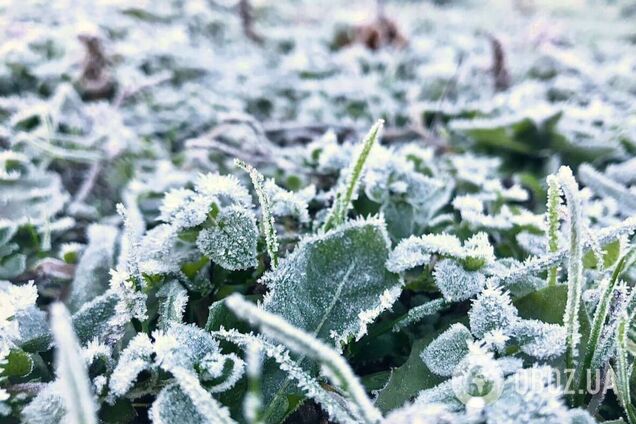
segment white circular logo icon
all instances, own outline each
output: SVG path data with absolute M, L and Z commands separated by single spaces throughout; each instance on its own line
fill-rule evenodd
M 503 390 L 504 382 L 504 377 L 503 372 L 490 353 L 485 352 L 481 353 L 471 352 L 455 368 L 451 382 L 452 388 L 457 398 L 463 403 L 467 405 L 484 405 L 492 403 L 499 398 Z

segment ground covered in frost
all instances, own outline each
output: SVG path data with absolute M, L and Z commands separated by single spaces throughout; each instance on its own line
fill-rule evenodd
M 146 0 L 56 1 L 21 0 L 0 4 L 0 420 L 4 423 L 403 423 L 636 423 L 636 288 L 636 158 L 636 4 L 633 0 L 343 1 Z

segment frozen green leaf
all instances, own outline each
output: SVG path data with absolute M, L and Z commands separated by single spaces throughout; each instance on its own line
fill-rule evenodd
M 440 378 L 429 370 L 420 356 L 423 350 L 430 342 L 430 338 L 427 338 L 416 341 L 413 345 L 409 356 L 404 364 L 393 370 L 387 383 L 379 392 L 374 404 L 382 411 L 386 413 L 401 406 L 406 402 L 411 399 L 421 390 L 430 388 L 440 382 Z
M 258 233 L 254 213 L 242 207 L 229 207 L 222 210 L 213 226 L 202 230 L 199 234 L 196 242 L 197 246 L 202 253 L 221 266 L 230 270 L 244 269 L 257 266 L 256 253 Z
M 117 230 L 110 226 L 94 224 L 87 229 L 88 245 L 83 253 L 75 271 L 69 303 L 70 309 L 75 312 L 85 303 L 104 293 L 108 288 L 110 279 L 109 274 L 110 269 L 114 267 L 114 258 L 115 244 L 117 236 Z
M 64 418 L 66 411 L 61 392 L 61 383 L 58 381 L 46 385 L 37 395 L 34 399 L 29 402 L 22 411 L 20 416 L 23 421 L 28 424 L 59 424 Z
M 52 342 L 52 337 L 46 317 L 46 313 L 34 307 L 30 307 L 16 312 L 15 319 L 18 324 L 19 339 L 15 342 L 24 350 L 28 352 L 41 352 L 49 349 Z
M 469 330 L 463 324 L 454 324 L 438 336 L 421 352 L 420 356 L 428 368 L 434 373 L 441 376 L 450 376 L 454 373 L 455 368 L 468 353 L 468 344 L 474 340 Z
M 159 301 L 159 316 L 158 327 L 163 330 L 167 330 L 172 323 L 181 323 L 187 302 L 188 302 L 188 296 L 187 292 L 179 282 L 173 280 L 161 287 L 157 294 Z
M 27 377 L 31 372 L 34 365 L 32 360 L 29 354 L 19 349 L 12 349 L 5 359 L 6 363 L 0 369 L 0 377 Z
M 277 269 L 265 275 L 263 280 L 271 289 L 263 303 L 263 308 L 284 318 L 293 325 L 323 340 L 333 339 L 336 345 L 347 341 L 353 337 L 360 338 L 365 334 L 367 325 L 372 318 L 367 313 L 377 316 L 381 311 L 390 307 L 396 296 L 391 292 L 402 285 L 400 277 L 384 268 L 390 245 L 384 224 L 379 218 L 357 220 L 322 235 L 305 238 L 288 257 L 283 260 Z
M 497 287 L 488 286 L 473 300 L 471 309 L 468 314 L 472 334 L 479 338 L 483 338 L 488 332 L 495 330 L 501 331 L 505 334 L 509 334 L 517 320 L 517 309 L 512 305 L 509 295 Z
M 180 423 L 187 424 L 200 424 L 209 422 L 195 407 L 192 401 L 177 384 L 172 384 L 162 389 L 152 406 L 149 415 L 153 423 L 158 424 Z
M 111 290 L 83 305 L 73 316 L 73 326 L 76 334 L 81 344 L 85 344 L 92 340 L 97 339 L 104 341 L 110 341 L 119 338 L 123 333 L 122 323 L 113 321 L 117 317 L 118 313 L 116 307 L 119 300 L 119 296 Z

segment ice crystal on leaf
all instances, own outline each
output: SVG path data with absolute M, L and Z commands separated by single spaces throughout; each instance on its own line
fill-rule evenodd
M 172 224 L 181 229 L 191 228 L 201 224 L 205 221 L 214 204 L 219 209 L 226 206 L 251 207 L 251 198 L 245 187 L 241 185 L 236 177 L 228 176 L 222 176 L 209 173 L 199 175 L 194 184 L 196 190 L 182 189 L 173 189 L 165 195 L 160 209 L 161 213 L 159 219 Z
M 258 234 L 250 196 L 246 188 L 242 186 L 236 178 L 208 173 L 199 175 L 194 184 L 194 190 L 181 188 L 172 190 L 165 195 L 161 206 L 159 219 L 167 223 L 151 229 L 142 240 L 142 245 L 156 244 L 158 248 L 144 249 L 147 253 L 142 254 L 142 264 L 143 272 L 150 275 L 165 274 L 179 275 L 180 271 L 180 263 L 187 259 L 190 253 L 188 249 L 176 248 L 184 242 L 178 237 L 192 231 L 196 237 L 196 246 L 200 252 L 216 263 L 229 270 L 245 269 L 256 266 L 256 246 L 258 239 Z
M 481 232 L 472 236 L 464 243 L 462 256 L 461 257 L 463 265 L 470 270 L 480 269 L 480 268 L 491 263 L 495 260 L 494 250 L 488 239 L 488 234 Z
M 3 150 L 0 154 L 0 216 L 4 219 L 8 219 L 17 224 L 23 224 L 30 223 L 39 226 L 52 219 L 56 214 L 62 210 L 69 197 L 58 174 L 43 170 L 32 163 L 27 155 L 9 150 Z
M 169 222 L 179 228 L 189 228 L 197 226 L 205 221 L 210 210 L 210 208 L 215 199 L 207 196 L 199 195 L 192 190 L 184 189 L 174 189 L 165 195 L 161 208 L 161 214 L 159 219 L 166 222 Z
M 230 416 L 229 410 L 212 397 L 209 391 L 205 390 L 201 385 L 197 377 L 192 371 L 178 367 L 169 368 L 182 392 L 186 394 L 198 415 L 203 418 L 202 422 L 212 424 L 230 424 L 237 423 Z M 157 422 L 166 422 L 163 416 Z M 152 416 L 154 423 L 155 416 L 153 412 Z M 173 408 L 179 405 L 169 405 Z
M 184 189 L 173 189 L 165 194 L 160 210 L 161 214 L 159 218 L 160 220 L 173 223 L 181 228 L 189 228 L 197 225 L 201 223 L 206 219 L 210 204 L 204 197 L 195 197 L 196 195 L 192 190 Z
M 207 390 L 212 393 L 221 393 L 233 387 L 244 374 L 244 361 L 236 355 L 232 353 L 226 354 L 212 353 L 205 356 L 198 365 L 201 379 L 205 382 L 209 381 L 212 382 L 219 379 L 222 380 L 220 383 L 206 386 Z M 226 376 L 225 370 L 229 362 L 229 371 Z
M 278 249 L 279 251 L 278 237 L 276 232 L 273 212 L 272 208 L 272 200 L 267 193 L 263 182 L 265 178 L 254 167 L 236 159 L 235 164 L 249 173 L 253 185 L 261 208 L 261 227 L 264 234 L 267 250 L 272 264 L 272 268 L 278 267 Z
M 553 253 L 548 253 L 541 256 L 530 256 L 522 263 L 513 259 L 513 264 L 506 263 L 504 267 L 498 266 L 510 260 L 507 258 L 501 259 L 493 264 L 488 270 L 492 275 L 488 278 L 490 282 L 507 286 L 511 286 L 552 266 L 559 264 L 569 257 L 570 252 L 570 248 L 563 248 Z M 624 236 L 624 235 L 633 233 L 636 229 L 636 216 L 633 216 L 618 224 L 595 231 L 592 236 L 596 240 L 595 244 L 603 246 Z M 588 238 L 581 243 L 583 252 L 592 250 L 592 244 Z
M 560 24 L 536 27 L 537 13 L 496 1 L 516 25 L 498 25 L 478 2 L 454 2 L 453 8 L 419 2 L 383 2 L 367 26 L 349 18 L 368 13 L 368 4 L 328 2 L 322 9 L 311 2 L 209 1 L 60 1 L 24 1 L 0 10 L 0 155 L 0 421 L 45 424 L 88 422 L 222 423 L 277 424 L 287 421 L 359 423 L 586 423 L 622 419 L 636 424 L 633 375 L 636 296 L 632 233 L 636 230 L 636 122 L 633 118 L 635 59 L 623 30 L 632 11 L 621 2 L 587 2 L 585 9 L 541 4 L 541 20 Z M 550 377 L 574 367 L 576 395 L 565 395 Z M 612 379 L 616 396 L 586 393 L 587 386 L 607 388 Z M 476 396 L 484 393 L 474 377 L 497 389 L 498 399 Z M 527 44 L 512 30 L 530 23 L 533 31 Z M 578 25 L 591 15 L 603 25 Z M 329 19 L 312 19 L 320 10 L 330 10 Z M 253 184 L 233 164 L 236 159 L 246 169 Z M 590 40 L 603 40 L 602 49 L 590 45 Z M 518 388 L 517 381 L 539 386 Z
M 215 262 L 227 269 L 234 270 L 247 268 L 256 266 L 256 246 L 258 238 L 258 233 L 255 216 L 251 211 L 238 207 L 229 207 L 223 209 L 218 215 L 214 226 L 202 230 L 197 237 L 196 244 L 199 250 Z
M 376 307 L 366 310 L 361 311 L 358 315 L 360 327 L 356 335 L 355 340 L 360 340 L 363 336 L 367 334 L 367 329 L 368 325 L 374 322 L 382 312 L 389 310 L 396 301 L 402 292 L 402 285 L 397 285 L 384 291 L 380 296 L 380 302 Z
M 17 340 L 20 336 L 19 322 L 14 318 L 21 313 L 34 305 L 38 295 L 36 286 L 31 282 L 21 286 L 14 285 L 8 282 L 0 281 L 0 347 L 5 345 L 12 346 L 13 340 Z
M 411 235 L 408 239 L 401 241 L 391 253 L 387 262 L 387 268 L 394 272 L 400 272 L 429 263 L 432 254 L 421 248 L 421 242 L 420 238 Z M 449 236 L 448 241 L 452 243 L 456 243 L 457 239 Z
M 160 378 L 160 369 L 169 372 L 176 381 L 181 390 L 187 395 L 197 411 L 203 415 L 211 413 L 210 419 L 229 419 L 227 412 L 208 394 L 228 390 L 236 384 L 243 374 L 244 366 L 243 361 L 234 354 L 221 354 L 218 342 L 208 333 L 191 325 L 173 324 L 165 331 L 155 331 L 152 335 L 152 339 L 145 334 L 138 334 L 124 350 L 110 378 L 109 387 L 109 399 L 113 402 L 118 398 L 126 396 L 136 397 L 144 394 L 153 387 L 145 383 L 138 385 L 137 381 L 141 372 L 146 370 L 151 376 L 151 382 Z M 162 418 L 152 414 L 180 414 L 179 405 L 173 405 L 174 411 L 170 412 L 171 405 L 164 405 L 160 395 L 155 402 L 151 416 L 155 419 Z M 225 368 L 229 364 L 229 371 Z
M 60 394 L 62 390 L 60 381 L 56 381 L 47 384 L 29 404 L 22 410 L 20 418 L 27 424 L 55 424 L 61 422 L 65 417 L 66 412 L 64 406 L 64 401 Z
M 178 274 L 180 270 L 179 267 L 179 262 L 185 260 L 187 256 L 186 252 L 182 252 L 177 248 L 178 240 L 178 232 L 176 227 L 168 224 L 160 224 L 146 232 L 140 240 L 138 252 L 139 258 L 139 269 L 142 274 L 152 275 L 163 274 Z
M 494 251 L 485 233 L 477 233 L 467 240 L 463 245 L 457 237 L 447 234 L 426 234 L 420 237 L 413 236 L 400 242 L 392 252 L 387 263 L 387 268 L 394 272 L 402 272 L 408 269 L 428 264 L 432 254 L 454 259 L 460 263 L 469 271 L 477 270 L 494 261 Z
M 398 331 L 403 328 L 422 319 L 423 318 L 439 312 L 449 305 L 443 298 L 436 299 L 410 309 L 406 316 L 394 325 L 393 331 Z
M 480 292 L 486 283 L 486 278 L 484 274 L 478 271 L 468 271 L 455 261 L 448 259 L 444 259 L 437 263 L 434 270 L 435 283 L 446 301 L 459 301 L 468 299 Z
M 288 376 L 296 381 L 300 389 L 310 398 L 315 400 L 327 413 L 331 417 L 342 423 L 347 424 L 359 423 L 361 419 L 358 412 L 349 408 L 347 404 L 333 394 L 325 390 L 317 380 L 311 376 L 291 358 L 288 351 L 281 345 L 270 342 L 261 337 L 250 334 L 243 334 L 239 333 L 234 330 L 228 331 L 222 330 L 214 334 L 219 338 L 233 342 L 246 349 L 251 348 L 261 350 L 268 357 L 273 359 Z
M 628 420 L 631 424 L 636 418 L 636 409 L 631 401 L 631 395 L 630 378 L 632 377 L 634 367 L 628 363 L 629 359 L 627 347 L 628 339 L 628 330 L 630 319 L 634 319 L 634 314 L 629 315 L 624 312 L 619 318 L 616 328 L 616 348 L 615 365 L 612 369 L 611 375 L 616 386 L 615 393 L 628 418 Z
M 312 333 L 321 340 L 335 339 L 335 345 L 345 342 L 352 336 L 361 337 L 369 323 L 382 311 L 389 308 L 398 295 L 402 283 L 399 276 L 388 271 L 384 266 L 390 245 L 383 221 L 378 218 L 352 221 L 322 235 L 305 238 L 288 257 L 283 260 L 277 269 L 265 275 L 262 279 L 271 289 L 263 301 L 263 307 L 266 311 L 280 315 L 297 327 Z
M 267 179 L 264 184 L 264 188 L 267 195 L 271 200 L 271 208 L 272 214 L 276 217 L 293 217 L 297 219 L 302 223 L 306 223 L 310 220 L 308 209 L 308 201 L 312 199 L 315 195 L 315 186 L 310 186 L 301 192 L 296 193 L 285 190 L 277 185 L 273 179 Z
M 562 207 L 558 181 L 556 177 L 552 175 L 547 177 L 548 190 L 547 193 L 547 210 L 546 214 L 547 222 L 547 246 L 550 252 L 556 252 L 559 248 L 559 224 L 560 208 Z M 553 286 L 557 284 L 558 271 L 558 267 L 554 266 L 548 270 L 548 285 Z
M 280 317 L 265 311 L 245 301 L 239 295 L 235 295 L 228 300 L 228 306 L 238 315 L 257 325 L 264 334 L 276 341 L 284 344 L 289 348 L 297 353 L 311 357 L 320 363 L 322 371 L 334 385 L 341 388 L 355 407 L 358 414 L 368 423 L 377 423 L 382 415 L 373 405 L 361 384 L 345 360 L 334 350 L 319 340 L 299 329 L 294 327 Z
M 161 289 L 157 292 L 157 296 L 160 300 L 158 313 L 159 317 L 158 327 L 163 330 L 167 330 L 172 323 L 181 323 L 185 311 L 186 305 L 189 299 L 187 292 L 179 282 L 173 280 L 161 287 Z
M 85 347 L 81 348 L 81 354 L 84 360 L 88 367 L 95 363 L 101 359 L 108 361 L 110 361 L 111 352 L 111 348 L 95 339 L 87 343 Z
M 549 359 L 561 355 L 565 350 L 565 343 L 566 335 L 564 326 L 556 324 L 546 323 L 536 320 L 520 320 L 515 323 L 512 331 L 518 341 L 523 352 L 539 359 Z
M 192 325 L 186 325 L 174 324 L 165 332 L 158 331 L 152 334 L 155 341 L 156 362 L 160 365 L 163 364 L 169 364 L 169 366 L 177 366 L 190 369 L 195 367 L 206 355 L 219 349 L 218 343 L 206 332 Z
M 509 333 L 512 327 L 518 319 L 516 308 L 511 304 L 511 300 L 508 294 L 503 292 L 501 288 L 492 286 L 488 286 L 472 301 L 472 306 L 469 312 L 469 319 L 471 332 L 478 338 L 482 338 L 488 333 L 497 330 Z
M 378 120 L 370 130 L 360 146 L 355 159 L 350 165 L 346 172 L 344 181 L 338 186 L 334 202 L 325 220 L 323 227 L 323 231 L 327 231 L 345 222 L 348 211 L 351 207 L 351 203 L 356 197 L 363 171 L 368 158 L 383 128 L 384 124 L 384 120 Z
M 127 321 L 130 316 L 142 320 L 146 319 L 147 315 L 147 304 L 146 306 L 147 295 L 140 290 L 136 279 L 127 272 L 120 269 L 110 271 L 111 278 L 110 283 L 110 292 L 117 296 L 116 314 L 113 318 L 114 320 Z
M 251 197 L 248 191 L 239 181 L 235 176 L 222 176 L 209 173 L 200 175 L 195 182 L 195 191 L 201 195 L 218 198 L 223 205 L 235 204 L 241 206 L 248 207 L 252 205 Z
M 448 376 L 452 375 L 456 367 L 469 352 L 469 344 L 474 340 L 469 330 L 463 324 L 454 324 L 441 334 L 429 344 L 421 354 L 422 359 L 430 370 L 435 373 L 442 376 Z
M 111 345 L 119 341 L 124 334 L 127 325 L 133 317 L 126 303 L 120 303 L 121 298 L 117 291 L 111 289 L 102 295 L 84 304 L 78 311 L 73 314 L 73 325 L 78 338 L 83 345 L 97 338 L 101 342 Z
M 506 344 L 510 338 L 504 331 L 496 329 L 488 332 L 483 336 L 482 340 L 485 346 L 489 349 L 495 352 L 502 352 L 505 350 Z
M 381 146 L 377 146 L 370 155 L 363 181 L 364 190 L 367 197 L 373 201 L 380 204 L 388 224 L 393 229 L 392 233 L 400 238 L 410 235 L 417 224 L 428 225 L 430 220 L 448 201 L 453 185 L 444 180 L 445 173 L 441 171 L 431 164 L 431 159 L 425 154 L 421 154 L 413 144 L 409 144 L 399 149 L 391 149 Z
M 146 369 L 150 369 L 152 365 L 152 361 L 153 347 L 152 342 L 148 336 L 142 333 L 134 337 L 122 352 L 119 361 L 112 374 L 109 383 L 110 393 L 114 396 L 123 396 L 131 389 L 140 372 Z
M 578 316 L 581 302 L 583 283 L 583 271 L 582 267 L 583 253 L 583 231 L 584 225 L 578 184 L 574 178 L 569 167 L 561 167 L 557 175 L 563 193 L 566 198 L 569 212 L 570 228 L 570 252 L 568 260 L 568 292 L 567 303 L 564 318 L 564 323 L 566 330 L 566 361 L 568 366 L 573 366 L 578 352 L 578 344 L 580 340 L 580 325 Z
M 172 383 L 161 390 L 158 395 L 150 410 L 149 415 L 153 423 L 158 424 L 167 424 L 177 422 L 187 424 L 197 424 L 206 422 L 206 417 L 202 416 L 196 409 L 188 395 L 176 384 Z
M 414 401 L 413 404 L 423 409 L 427 409 L 430 405 L 443 404 L 451 411 L 458 412 L 462 409 L 462 404 L 460 400 L 456 398 L 452 385 L 452 380 L 449 379 L 431 388 L 423 390 L 420 392 Z

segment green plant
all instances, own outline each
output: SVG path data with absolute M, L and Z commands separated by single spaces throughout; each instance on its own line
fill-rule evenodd
M 0 307 L 0 422 L 5 423 L 286 423 L 582 423 L 636 421 L 634 362 L 636 358 L 636 200 L 636 133 L 631 113 L 635 102 L 629 9 L 618 4 L 588 4 L 584 11 L 544 4 L 541 16 L 561 22 L 534 41 L 507 45 L 506 40 L 525 40 L 524 23 L 536 29 L 536 16 L 516 4 L 463 2 L 443 7 L 424 2 L 389 1 L 372 24 L 354 27 L 336 12 L 343 2 L 254 2 L 249 25 L 260 34 L 255 44 L 230 1 L 175 1 L 167 2 L 76 2 L 74 10 L 27 1 L 0 7 L 0 32 L 7 41 L 0 49 Z M 482 65 L 490 47 L 495 58 L 492 71 L 511 78 L 492 91 L 492 75 Z M 516 30 L 493 19 L 497 7 L 514 19 Z M 346 11 L 362 15 L 368 5 L 349 1 Z M 321 7 L 331 11 L 328 19 L 313 19 Z M 559 33 L 561 25 L 578 38 Z

